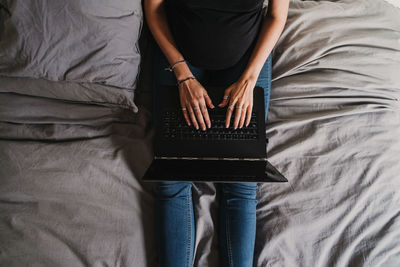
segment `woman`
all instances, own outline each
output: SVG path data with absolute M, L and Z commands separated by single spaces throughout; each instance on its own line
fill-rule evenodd
M 265 18 L 262 9 L 263 0 L 145 0 L 144 5 L 147 22 L 157 44 L 154 48 L 153 86 L 178 83 L 182 113 L 188 125 L 203 130 L 212 127 L 207 109 L 215 107 L 202 84 L 226 86 L 224 97 L 218 105 L 219 109 L 227 107 L 225 127 L 231 126 L 235 129 L 247 126 L 250 121 L 253 102 L 253 90 L 256 85 L 264 88 L 267 115 L 270 91 L 271 75 L 271 53 L 285 25 L 289 0 L 270 0 Z M 161 266 L 193 266 L 195 229 L 191 188 L 193 184 L 186 182 L 163 182 L 157 184 L 158 229 Z M 221 184 L 220 221 L 219 243 L 222 266 L 252 266 L 253 260 L 256 225 L 256 199 L 257 183 L 227 183 Z

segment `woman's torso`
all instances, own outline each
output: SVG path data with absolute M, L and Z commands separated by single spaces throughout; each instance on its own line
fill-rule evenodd
M 224 69 L 233 66 L 240 59 L 256 40 L 263 17 L 262 11 L 263 1 L 258 0 L 165 0 L 165 8 L 169 25 L 174 38 L 180 51 L 186 59 L 194 66 L 215 70 L 220 69 Z

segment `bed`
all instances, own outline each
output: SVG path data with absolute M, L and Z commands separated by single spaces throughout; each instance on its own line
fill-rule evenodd
M 151 120 L 151 37 L 144 21 L 140 1 L 118 0 L 106 9 L 91 9 L 92 1 L 26 1 L 10 0 L 0 3 L 0 266 L 158 266 L 154 223 L 155 213 L 154 184 L 141 182 L 141 178 L 151 162 L 154 131 Z M 288 20 L 284 31 L 273 53 L 273 81 L 267 133 L 269 159 L 290 181 L 283 184 L 268 183 L 260 185 L 258 192 L 257 231 L 254 266 L 400 266 L 400 9 L 382 0 L 304 1 L 293 0 L 290 4 Z M 19 27 L 29 20 L 18 21 L 14 14 L 21 12 L 47 12 L 46 5 L 52 6 L 52 16 L 70 16 L 85 8 L 85 15 L 75 19 L 72 29 L 80 29 L 82 23 L 96 22 L 98 33 L 105 31 L 124 44 L 118 51 L 108 38 L 100 40 L 100 34 L 79 36 L 96 45 L 96 51 L 87 50 L 84 57 L 75 51 L 84 51 L 83 42 L 57 42 L 70 57 L 59 67 L 53 57 L 48 57 L 51 39 L 42 38 L 35 43 L 36 34 L 47 36 L 40 26 L 51 25 L 51 17 L 41 16 L 41 23 L 29 29 L 31 43 L 18 39 Z M 218 266 L 217 220 L 218 196 L 213 183 L 195 183 L 193 194 L 195 204 L 196 232 L 195 266 Z M 36 44 L 34 53 L 27 55 L 26 46 Z M 128 35 L 112 35 L 116 29 L 126 30 Z M 108 57 L 115 58 L 117 62 L 100 62 Z M 69 32 L 68 39 L 76 36 L 74 32 Z

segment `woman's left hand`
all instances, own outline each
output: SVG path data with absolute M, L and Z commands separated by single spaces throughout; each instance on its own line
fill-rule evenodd
M 221 107 L 225 107 L 229 103 L 227 111 L 225 125 L 228 129 L 232 115 L 235 111 L 235 115 L 233 124 L 233 128 L 236 129 L 237 127 L 242 128 L 245 123 L 246 128 L 250 122 L 252 112 L 253 104 L 253 91 L 256 83 L 256 79 L 247 78 L 249 79 L 240 78 L 239 80 L 228 87 L 225 91 L 223 101 L 217 106 Z

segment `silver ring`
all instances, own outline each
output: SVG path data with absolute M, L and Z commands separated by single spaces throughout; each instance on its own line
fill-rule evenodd
M 228 109 L 233 110 L 233 109 L 232 105 L 228 107 Z
M 225 100 L 229 98 L 229 96 L 224 96 L 223 99 Z
M 182 108 L 182 111 L 186 111 L 187 109 L 186 108 Z
M 242 109 L 242 107 L 240 106 L 234 106 L 238 109 Z
M 193 110 L 198 110 L 199 108 L 199 106 L 195 106 L 197 107 L 193 107 Z

